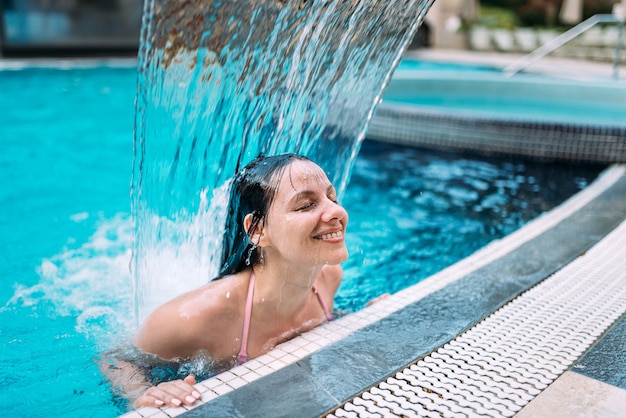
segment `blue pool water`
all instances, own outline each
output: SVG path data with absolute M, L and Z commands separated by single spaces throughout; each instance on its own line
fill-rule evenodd
M 98 370 L 98 354 L 127 335 L 131 327 L 130 274 L 129 270 L 131 230 L 129 210 L 136 72 L 132 63 L 125 67 L 99 67 L 80 69 L 30 69 L 0 71 L 0 176 L 4 186 L 0 191 L 0 324 L 0 400 L 5 416 L 30 416 L 111 417 L 126 411 L 125 403 L 114 396 Z M 356 162 L 351 182 L 342 201 L 351 215 L 347 240 L 351 257 L 344 267 L 346 276 L 337 297 L 338 308 L 345 311 L 359 310 L 366 301 L 384 292 L 394 292 L 420 280 L 466 256 L 492 240 L 504 236 L 584 187 L 602 168 L 551 165 L 432 152 L 366 141 Z
M 399 63 L 396 71 L 419 71 L 420 73 L 435 72 L 441 73 L 442 72 L 461 72 L 465 74 L 472 73 L 480 73 L 484 72 L 493 73 L 501 72 L 495 67 L 484 65 L 470 65 L 458 63 L 427 61 L 412 59 L 405 59 Z
M 626 83 L 610 79 L 604 80 L 576 80 L 525 73 L 509 77 L 494 67 L 482 66 L 467 67 L 460 64 L 449 64 L 427 63 L 406 59 L 398 68 L 385 93 L 384 103 L 405 105 L 425 111 L 460 116 L 467 116 L 491 120 L 526 121 L 530 123 L 555 122 L 559 123 L 626 127 Z

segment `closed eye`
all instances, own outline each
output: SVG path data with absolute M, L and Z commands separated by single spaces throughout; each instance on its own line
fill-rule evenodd
M 319 202 L 324 199 L 315 191 L 307 190 L 298 193 L 292 200 L 293 204 L 294 211 L 303 211 L 310 210 L 316 207 Z M 330 200 L 335 204 L 339 204 L 336 194 L 335 188 L 331 184 L 326 191 L 326 198 Z
M 297 207 L 296 211 L 304 211 L 310 209 L 314 206 L 314 202 L 307 202 L 297 206 Z
M 336 204 L 339 204 L 334 188 L 330 189 L 329 188 L 329 192 L 327 194 L 327 198 Z

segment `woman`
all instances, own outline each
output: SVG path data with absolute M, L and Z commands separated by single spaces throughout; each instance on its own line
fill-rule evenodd
M 336 191 L 321 168 L 305 157 L 287 154 L 278 156 L 257 158 L 238 173 L 233 181 L 220 276 L 221 280 L 215 280 L 200 288 L 178 297 L 155 310 L 137 332 L 133 342 L 139 349 L 164 359 L 187 358 L 204 351 L 222 363 L 239 364 L 268 352 L 275 346 L 332 318 L 333 299 L 342 277 L 340 263 L 346 260 L 347 254 L 344 238 L 348 217 L 347 213 L 337 202 Z M 193 386 L 195 378 L 191 375 L 184 379 L 162 383 L 147 390 L 135 402 L 135 406 L 193 405 L 200 396 Z

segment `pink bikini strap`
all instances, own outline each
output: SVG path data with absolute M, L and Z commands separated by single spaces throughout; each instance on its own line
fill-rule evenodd
M 255 276 L 253 271 L 250 276 L 247 296 L 245 309 L 244 314 L 244 320 L 240 351 L 237 357 L 237 364 L 241 365 L 248 360 L 247 347 L 249 330 L 250 326 L 252 309 L 254 293 L 254 286 Z
M 317 297 L 320 304 L 323 310 L 328 321 L 331 321 L 335 319 L 334 315 L 330 312 L 326 303 L 322 297 L 319 293 L 315 285 L 313 285 L 312 289 Z
M 250 276 L 244 316 L 244 320 L 240 351 L 237 356 L 237 364 L 241 365 L 248 360 L 247 345 L 248 341 L 248 337 L 251 319 L 254 291 L 254 286 L 255 276 L 253 271 Z M 313 285 L 312 289 L 316 296 L 323 310 L 328 321 L 335 319 L 334 315 L 330 312 L 326 303 L 314 285 Z

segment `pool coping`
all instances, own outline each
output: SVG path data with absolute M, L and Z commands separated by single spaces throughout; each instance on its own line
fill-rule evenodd
M 599 241 L 626 218 L 626 166 L 614 165 L 607 169 L 589 186 L 551 211 L 544 214 L 503 239 L 492 242 L 472 255 L 417 284 L 367 308 L 324 325 L 278 346 L 269 353 L 197 384 L 197 388 L 203 394 L 202 403 L 193 407 L 167 408 L 143 408 L 124 414 L 123 418 L 184 416 L 292 416 L 297 411 L 298 416 L 318 416 L 330 410 L 413 361 L 435 350 L 478 322 L 505 303 L 566 265 Z M 267 396 L 267 386 L 280 388 L 280 396 Z M 402 332 L 387 332 L 394 327 L 402 327 Z M 404 335 L 419 336 L 407 340 Z
M 528 67 L 523 72 L 544 74 L 565 79 L 584 81 L 604 81 L 621 83 L 626 82 L 626 72 L 623 65 L 620 72 L 615 78 L 613 62 L 602 62 L 548 55 Z M 405 56 L 409 58 L 430 61 L 488 66 L 501 70 L 523 57 L 526 54 L 476 51 L 453 49 L 421 49 L 407 51 Z
M 613 363 L 604 341 L 612 334 L 620 335 L 620 326 L 614 325 L 626 311 L 626 261 L 623 250 L 626 246 L 626 221 L 622 221 L 614 230 L 587 251 L 452 340 L 336 408 L 325 418 L 372 416 L 402 416 L 413 417 L 470 416 L 511 417 L 515 415 L 544 417 L 555 416 L 607 417 L 620 416 L 626 405 L 626 391 L 610 384 L 608 379 L 602 379 L 605 383 L 567 372 L 600 336 L 600 366 L 610 377 L 613 367 L 624 370 L 621 353 Z M 600 388 L 592 388 L 589 394 L 578 394 L 580 387 L 594 387 L 597 383 Z M 569 399 L 565 402 L 562 395 L 551 394 L 556 386 Z M 562 413 L 566 407 L 573 413 Z M 602 336 L 613 325 L 611 331 Z
M 394 102 L 383 102 L 377 110 L 368 127 L 368 138 L 380 141 L 428 149 L 443 150 L 453 150 L 484 155 L 509 155 L 522 156 L 537 160 L 610 164 L 626 162 L 626 125 L 597 124 L 569 122 L 552 122 L 512 117 L 508 119 L 460 112 L 446 112 L 440 109 L 408 105 Z

